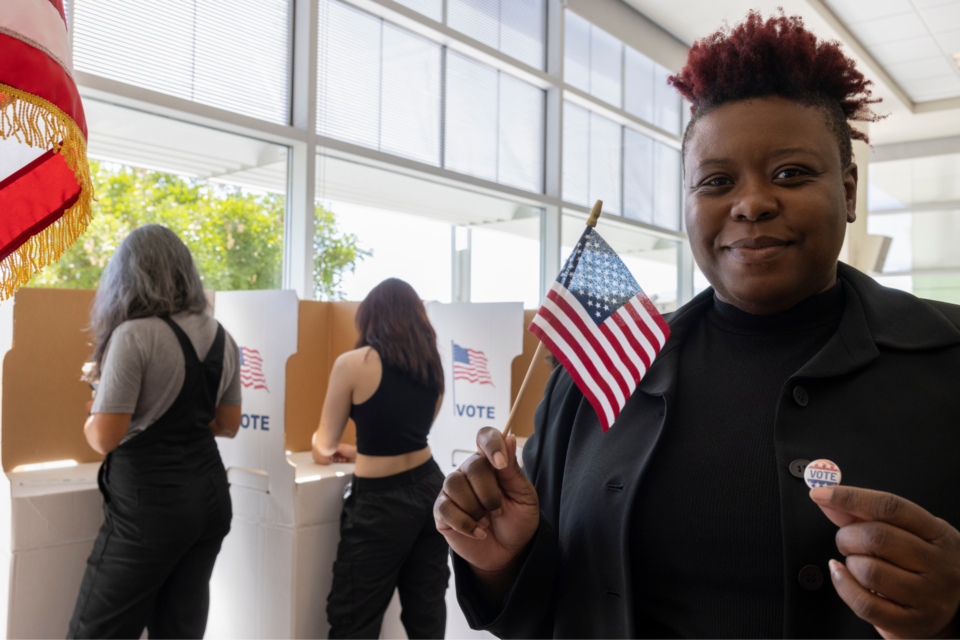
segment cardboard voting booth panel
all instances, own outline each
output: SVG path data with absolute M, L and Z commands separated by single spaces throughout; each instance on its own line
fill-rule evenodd
M 476 432 L 485 425 L 502 429 L 510 412 L 512 397 L 512 369 L 515 358 L 522 354 L 523 310 L 521 303 L 432 303 L 427 306 L 428 315 L 437 335 L 438 347 L 445 372 L 445 392 L 442 405 L 431 431 L 429 441 L 435 458 L 445 473 L 449 473 L 476 450 Z
M 344 490 L 352 476 L 353 464 L 315 465 L 310 452 L 312 435 L 318 426 L 330 370 L 337 356 L 353 348 L 357 336 L 352 324 L 357 304 L 299 301 L 292 291 L 220 292 L 217 297 L 216 317 L 235 338 L 242 355 L 243 419 L 237 439 L 221 443 L 221 454 L 228 469 L 234 512 L 232 531 L 225 540 L 211 583 L 211 608 L 207 636 L 214 637 L 318 638 L 327 636 L 326 599 L 331 588 Z M 350 429 L 344 439 L 353 440 Z
M 12 300 L 0 304 L 0 353 L 4 353 L 0 405 L 0 456 L 3 466 L 0 491 L 0 622 L 6 637 L 29 638 L 65 637 L 87 560 L 103 518 L 101 497 L 96 482 L 101 457 L 88 446 L 81 431 L 87 414 L 83 405 L 91 396 L 89 386 L 80 380 L 81 369 L 92 350 L 85 328 L 88 324 L 93 291 L 24 288 Z M 76 466 L 28 471 L 15 469 L 71 460 L 77 462 Z

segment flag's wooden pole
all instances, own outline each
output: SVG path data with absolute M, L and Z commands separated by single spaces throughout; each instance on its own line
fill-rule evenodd
M 503 430 L 502 435 L 505 437 L 510 434 L 515 416 L 523 399 L 534 372 L 543 356 L 543 352 L 545 348 L 544 344 L 540 342 L 535 352 L 532 360 L 529 366 Z M 592 210 L 587 222 L 587 226 L 595 228 L 602 209 L 602 200 L 597 200 Z

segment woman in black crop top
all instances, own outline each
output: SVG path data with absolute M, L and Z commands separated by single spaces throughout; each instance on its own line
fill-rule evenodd
M 401 618 L 409 638 L 443 638 L 446 620 L 445 593 L 449 580 L 446 540 L 437 532 L 431 509 L 445 479 L 427 444 L 427 436 L 442 401 L 443 371 L 433 331 L 423 305 L 413 288 L 402 280 L 390 278 L 373 289 L 358 309 L 355 322 L 360 334 L 355 349 L 338 357 L 332 370 L 319 426 L 313 437 L 313 457 L 319 465 L 341 460 L 355 462 L 355 477 L 347 488 L 341 522 L 341 533 L 327 613 L 331 628 L 329 638 L 378 638 L 382 619 L 395 588 L 399 590 L 402 611 Z M 339 443 L 349 417 L 356 421 L 357 447 Z

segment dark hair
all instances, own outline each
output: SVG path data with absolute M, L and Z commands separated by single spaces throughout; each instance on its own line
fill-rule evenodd
M 147 224 L 133 230 L 115 251 L 102 274 L 91 312 L 91 329 L 95 342 L 92 367 L 83 377 L 94 382 L 99 379 L 107 345 L 114 330 L 126 320 L 186 312 L 203 313 L 208 305 L 199 274 L 188 248 L 174 232 L 160 224 Z
M 355 323 L 360 334 L 355 348 L 369 346 L 376 350 L 384 364 L 402 371 L 418 382 L 442 394 L 444 389 L 444 376 L 434 330 L 428 319 L 424 305 L 411 285 L 397 278 L 388 278 L 372 289 L 358 308 Z
M 848 121 L 875 122 L 882 118 L 871 110 L 870 105 L 881 101 L 872 97 L 871 84 L 856 68 L 855 62 L 844 55 L 839 42 L 820 40 L 805 28 L 801 16 L 786 16 L 781 9 L 780 14 L 764 21 L 759 12 L 751 11 L 743 22 L 731 28 L 726 26 L 693 44 L 684 69 L 667 80 L 692 104 L 692 117 L 684 134 L 683 145 L 684 151 L 695 122 L 722 104 L 766 96 L 777 96 L 823 110 L 840 148 L 841 166 L 846 167 L 852 160 L 852 139 L 869 142 L 867 135 L 851 126 Z

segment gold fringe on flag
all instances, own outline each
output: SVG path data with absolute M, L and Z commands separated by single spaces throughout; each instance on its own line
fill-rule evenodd
M 85 232 L 92 218 L 91 202 L 93 198 L 93 189 L 86 151 L 86 140 L 78 125 L 56 106 L 39 97 L 0 83 L 0 139 L 13 138 L 32 147 L 51 150 L 63 156 L 69 168 L 73 170 L 81 190 L 75 203 L 65 211 L 61 217 L 34 235 L 0 262 L 0 299 L 7 299 L 44 267 L 57 262 L 65 251 L 73 245 L 79 236 Z

